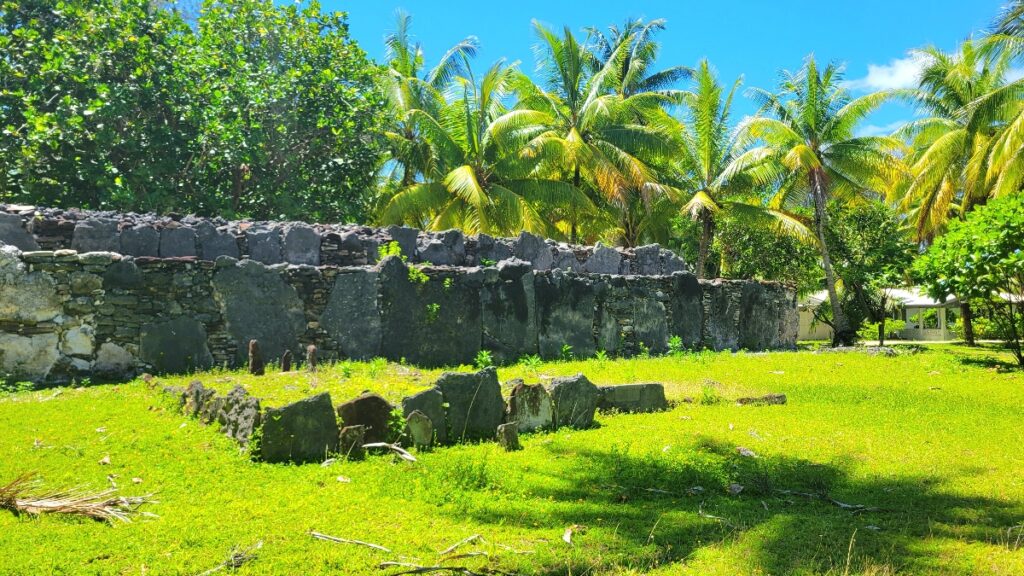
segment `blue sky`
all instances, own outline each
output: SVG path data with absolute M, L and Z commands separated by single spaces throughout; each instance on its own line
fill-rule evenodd
M 874 89 L 900 87 L 912 84 L 917 68 L 907 51 L 930 43 L 948 51 L 967 36 L 985 29 L 999 12 L 1003 0 L 772 0 L 719 2 L 590 0 L 585 2 L 522 0 L 507 2 L 453 0 L 441 2 L 421 0 L 321 0 L 324 9 L 348 11 L 352 35 L 375 60 L 384 61 L 383 36 L 394 27 L 394 11 L 401 7 L 413 15 L 413 33 L 422 44 L 431 65 L 455 42 L 469 35 L 477 36 L 483 48 L 476 62 L 482 69 L 501 57 L 522 62 L 522 69 L 531 74 L 535 68 L 532 48 L 536 41 L 531 25 L 532 18 L 559 28 L 566 24 L 577 31 L 586 26 L 602 27 L 636 17 L 668 19 L 668 28 L 659 36 L 663 46 L 661 65 L 693 64 L 706 56 L 728 83 L 742 73 L 745 85 L 774 89 L 779 69 L 797 69 L 806 55 L 813 52 L 820 61 L 844 62 L 851 89 L 859 93 Z M 889 104 L 877 112 L 862 128 L 862 133 L 885 133 L 912 115 L 911 109 L 899 104 Z M 737 102 L 736 119 L 755 110 L 748 100 Z

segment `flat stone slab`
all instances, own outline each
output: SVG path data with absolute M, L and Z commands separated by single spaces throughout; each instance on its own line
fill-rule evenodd
M 334 408 L 329 393 L 325 392 L 281 407 L 267 409 L 263 422 L 259 456 L 263 461 L 271 463 L 293 462 L 298 463 L 317 461 L 322 461 L 338 449 L 339 431 Z
M 668 406 L 663 385 L 659 383 L 644 383 L 642 384 L 634 384 L 600 387 L 601 397 L 599 404 L 600 410 L 614 410 L 622 412 L 642 413 L 666 410 Z
M 601 395 L 598 387 L 593 384 L 581 373 L 574 376 L 553 379 L 549 387 L 549 392 L 555 404 L 556 414 L 555 422 L 557 427 L 566 426 L 576 428 L 588 428 L 594 425 L 594 416 Z

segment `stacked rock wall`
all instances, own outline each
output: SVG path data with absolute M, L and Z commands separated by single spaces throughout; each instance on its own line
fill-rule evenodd
M 324 360 L 383 357 L 432 367 L 471 363 L 479 350 L 489 350 L 498 361 L 512 361 L 528 354 L 558 359 L 569 346 L 573 355 L 586 358 L 600 350 L 619 355 L 665 351 L 673 335 L 689 348 L 766 350 L 794 348 L 797 328 L 795 293 L 785 285 L 746 281 L 698 281 L 690 272 L 650 275 L 614 275 L 538 267 L 538 263 L 516 258 L 514 249 L 493 266 L 412 266 L 394 255 L 374 265 L 352 266 L 264 263 L 252 257 L 219 256 L 215 261 L 191 255 L 172 257 L 131 256 L 112 252 L 79 252 L 68 250 L 20 250 L 54 245 L 22 228 L 21 240 L 0 247 L 0 378 L 55 383 L 84 378 L 124 379 L 140 372 L 179 373 L 219 366 L 242 366 L 250 339 L 258 340 L 265 358 L 277 359 L 288 349 L 298 359 L 312 343 Z M 628 253 L 598 248 L 588 256 L 612 261 L 612 252 L 631 267 L 662 266 L 678 260 L 656 246 Z M 558 247 L 525 235 L 511 245 L 530 244 L 554 262 Z M 530 246 L 524 246 L 518 254 L 528 258 Z M 320 236 L 322 256 L 328 237 Z M 476 246 L 493 239 L 473 238 Z M 162 247 L 166 228 L 158 234 Z

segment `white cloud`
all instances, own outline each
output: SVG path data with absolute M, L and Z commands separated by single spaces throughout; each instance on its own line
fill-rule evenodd
M 869 124 L 861 127 L 856 131 L 856 136 L 860 137 L 873 136 L 888 136 L 906 124 L 907 120 L 901 120 L 882 125 Z
M 925 62 L 923 58 L 913 55 L 908 55 L 907 57 L 894 59 L 887 64 L 880 65 L 876 64 L 868 64 L 868 74 L 862 78 L 846 81 L 845 86 L 852 90 L 872 91 L 905 88 L 910 88 L 916 86 L 924 66 Z

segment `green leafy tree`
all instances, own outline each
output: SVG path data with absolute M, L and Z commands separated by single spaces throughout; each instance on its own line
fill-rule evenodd
M 744 122 L 740 132 L 758 144 L 740 155 L 741 162 L 761 165 L 765 170 L 761 177 L 775 182 L 775 194 L 768 206 L 779 209 L 809 204 L 814 210 L 814 225 L 831 308 L 835 344 L 850 344 L 857 337 L 842 309 L 827 238 L 828 220 L 827 205 L 830 200 L 846 202 L 858 197 L 886 195 L 902 173 L 902 164 L 891 152 L 900 145 L 891 138 L 855 136 L 857 124 L 891 95 L 882 92 L 851 99 L 841 83 L 842 72 L 835 64 L 820 68 L 810 56 L 797 73 L 783 72 L 779 93 L 755 89 L 752 93 L 761 105 L 761 114 Z
M 692 77 L 695 70 L 686 66 L 677 65 L 655 72 L 651 72 L 660 51 L 660 45 L 655 38 L 658 33 L 665 30 L 667 22 L 663 19 L 656 19 L 646 22 L 641 19 L 632 19 L 625 22 L 621 27 L 614 25 L 608 27 L 607 32 L 594 28 L 587 28 L 595 57 L 594 66 L 596 72 L 616 56 L 621 47 L 626 49 L 619 59 L 618 83 L 612 90 L 625 97 L 646 92 L 656 92 L 670 96 L 678 93 L 677 84 Z
M 1024 234 L 1024 195 L 1014 194 L 993 200 L 969 214 L 965 220 L 952 222 L 947 233 L 939 238 L 919 260 L 915 270 L 925 282 L 932 297 L 943 299 L 951 295 L 985 303 L 1020 366 L 1024 367 L 1021 340 L 1024 329 Z

